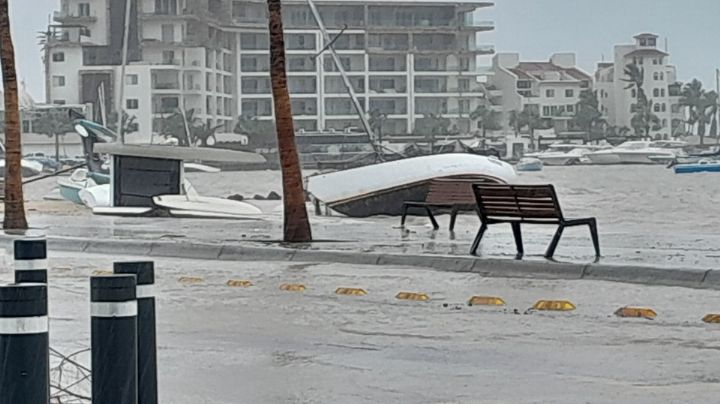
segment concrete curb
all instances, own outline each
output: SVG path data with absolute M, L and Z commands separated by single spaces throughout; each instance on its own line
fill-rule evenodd
M 451 272 L 475 273 L 487 277 L 587 280 L 598 280 L 651 285 L 713 289 L 720 290 L 720 271 L 692 269 L 649 267 L 622 265 L 558 263 L 550 261 L 530 261 L 435 255 L 385 254 L 356 251 L 335 251 L 278 247 L 265 247 L 234 245 L 224 246 L 218 244 L 124 240 L 98 240 L 50 236 L 48 240 L 48 250 L 92 253 L 234 261 L 272 261 L 317 262 L 388 266 L 405 266 Z M 12 248 L 12 236 L 0 235 L 0 247 Z

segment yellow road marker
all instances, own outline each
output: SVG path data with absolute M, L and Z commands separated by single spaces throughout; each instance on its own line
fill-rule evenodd
M 183 276 L 178 279 L 180 283 L 188 285 L 199 284 L 203 283 L 203 278 L 201 277 L 187 276 Z
M 341 295 L 362 296 L 368 295 L 367 294 L 367 293 L 364 289 L 360 288 L 351 288 L 339 287 L 335 292 L 336 294 Z
M 280 290 L 287 291 L 297 292 L 301 292 L 305 291 L 306 287 L 302 284 L 283 284 L 280 286 Z
M 534 304 L 533 309 L 545 311 L 570 311 L 575 309 L 577 307 L 569 301 L 565 300 L 540 300 Z
M 657 317 L 657 313 L 653 310 L 649 308 L 629 307 L 621 307 L 613 313 L 617 316 L 622 317 L 640 318 L 653 319 Z
M 396 299 L 404 300 L 417 301 L 426 301 L 430 300 L 427 294 L 422 293 L 404 292 L 400 292 L 396 295 Z
M 711 323 L 715 324 L 716 323 L 720 323 L 720 314 L 708 314 L 703 317 L 702 321 L 706 323 Z
M 95 276 L 106 276 L 113 275 L 113 272 L 109 270 L 96 270 L 91 273 Z
M 497 297 L 485 296 L 472 296 L 468 303 L 469 306 L 480 305 L 499 306 L 506 305 L 505 301 L 501 298 Z
M 248 280 L 234 280 L 230 279 L 226 284 L 227 286 L 232 287 L 238 287 L 247 288 L 253 286 L 252 282 Z

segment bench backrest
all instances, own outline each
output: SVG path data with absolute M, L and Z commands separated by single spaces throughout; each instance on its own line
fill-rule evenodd
M 499 219 L 504 218 L 517 218 L 539 220 L 545 220 L 553 222 L 564 220 L 554 187 L 550 185 L 517 185 L 495 184 L 474 184 L 472 187 L 481 218 Z
M 431 180 L 425 202 L 431 204 L 465 205 L 469 206 L 473 206 L 477 203 L 471 186 L 475 183 L 481 183 L 485 180 L 481 178 L 445 178 L 441 179 L 435 179 Z

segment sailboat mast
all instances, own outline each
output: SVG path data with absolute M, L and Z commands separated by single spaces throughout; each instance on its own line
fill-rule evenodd
M 341 76 L 364 129 L 369 137 L 373 147 L 379 156 L 382 156 L 381 145 L 379 145 L 375 135 L 373 132 L 367 119 L 365 113 L 356 96 L 351 83 L 345 72 L 344 68 L 332 44 L 331 39 L 325 27 L 321 17 L 315 5 L 312 0 L 306 0 L 323 36 L 327 48 L 330 52 L 332 58 Z
M 123 40 L 122 53 L 122 61 L 120 73 L 120 80 L 118 101 L 116 106 L 117 116 L 117 128 L 118 138 L 121 143 L 125 143 L 125 139 L 122 124 L 124 95 L 125 79 L 125 74 L 128 57 L 128 48 L 130 24 L 131 10 L 132 0 L 126 0 Z

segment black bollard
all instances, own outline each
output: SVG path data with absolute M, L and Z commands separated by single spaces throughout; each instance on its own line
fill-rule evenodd
M 43 284 L 28 284 L 0 286 L 0 404 L 47 404 L 49 400 L 49 342 L 47 300 L 47 287 Z
M 92 404 L 137 404 L 137 317 L 136 280 L 134 275 L 113 275 L 91 277 L 91 341 L 92 381 Z
M 14 253 L 15 283 L 47 283 L 47 269 L 48 265 L 47 258 L 47 244 L 45 238 L 27 238 L 14 241 Z
M 136 262 L 114 262 L 114 274 L 135 274 L 137 284 L 136 293 L 138 309 L 138 404 L 158 404 L 156 332 L 156 318 L 155 297 L 152 289 L 154 284 L 154 263 L 150 261 L 140 261 Z

